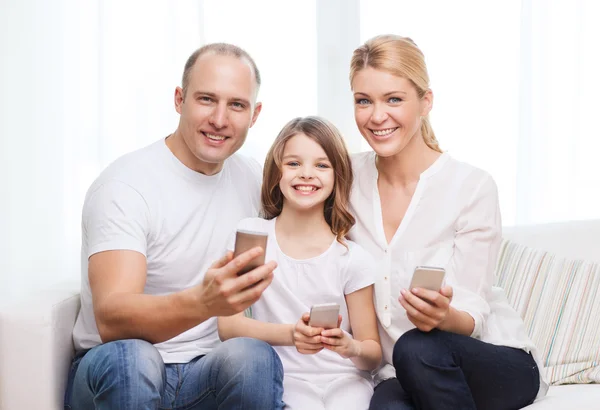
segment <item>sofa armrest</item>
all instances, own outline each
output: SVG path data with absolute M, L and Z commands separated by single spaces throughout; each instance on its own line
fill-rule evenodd
M 0 409 L 62 409 L 66 379 L 74 351 L 72 339 L 72 331 L 80 307 L 79 284 L 62 284 L 60 288 L 50 289 L 31 295 L 27 298 L 3 307 L 0 314 Z

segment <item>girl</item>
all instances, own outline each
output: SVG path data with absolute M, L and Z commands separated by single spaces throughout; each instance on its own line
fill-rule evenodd
M 265 219 L 253 218 L 242 220 L 238 228 L 269 233 L 265 258 L 278 262 L 273 282 L 252 309 L 253 319 L 240 315 L 218 318 L 219 334 L 222 340 L 243 336 L 257 338 L 273 345 L 282 359 L 284 371 L 284 401 L 288 409 L 366 409 L 373 392 L 370 371 L 376 368 L 382 360 L 373 301 L 373 260 L 364 250 L 344 237 L 355 222 L 348 210 L 349 195 L 353 179 L 350 160 L 342 137 L 333 125 L 318 117 L 292 119 L 280 132 L 266 158 L 261 199 Z M 330 330 L 308 326 L 310 306 L 323 303 L 337 303 L 341 306 L 338 327 Z
M 359 130 L 374 151 L 360 154 L 352 159 L 356 177 L 351 199 L 351 208 L 358 219 L 350 237 L 371 253 L 378 262 L 375 299 L 384 358 L 376 379 L 381 382 L 376 388 L 371 404 L 371 409 L 516 409 L 528 405 L 539 395 L 544 395 L 548 387 L 540 377 L 540 362 L 535 360 L 535 347 L 527 336 L 522 321 L 506 301 L 501 290 L 492 287 L 501 236 L 501 224 L 496 184 L 486 172 L 455 160 L 441 151 L 428 120 L 433 101 L 423 54 L 409 38 L 387 35 L 373 38 L 355 50 L 351 61 L 350 80 L 355 102 L 355 120 Z M 419 288 L 408 289 L 414 268 L 421 265 L 445 268 L 447 285 L 438 292 Z

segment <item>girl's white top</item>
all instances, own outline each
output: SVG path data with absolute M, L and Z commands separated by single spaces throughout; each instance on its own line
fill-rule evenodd
M 358 245 L 350 241 L 346 241 L 347 248 L 335 240 L 325 252 L 313 258 L 300 260 L 289 257 L 279 248 L 275 232 L 275 219 L 248 218 L 239 222 L 238 229 L 266 232 L 268 237 L 265 261 L 277 261 L 277 267 L 274 271 L 274 280 L 261 297 L 252 307 L 252 318 L 265 322 L 287 324 L 296 324 L 303 314 L 310 311 L 311 305 L 327 303 L 339 303 L 342 317 L 341 329 L 352 335 L 352 330 L 350 326 L 345 296 L 374 283 L 373 270 L 375 264 L 372 257 Z M 359 371 L 352 362 L 331 351 L 325 349 L 314 355 L 300 354 L 294 346 L 276 346 L 275 349 L 281 358 L 285 375 L 292 376 L 311 381 L 316 376 L 358 374 L 370 380 L 369 372 Z M 235 247 L 233 235 L 228 249 Z
M 446 271 L 446 283 L 454 288 L 452 306 L 471 315 L 476 323 L 471 337 L 493 344 L 517 348 L 532 353 L 540 369 L 540 389 L 538 396 L 544 396 L 548 387 L 542 375 L 543 367 L 534 345 L 528 336 L 522 320 L 508 303 L 502 289 L 494 287 L 494 273 L 501 241 L 501 223 L 497 187 L 490 175 L 479 169 L 456 160 L 444 153 L 422 174 L 405 215 L 389 244 L 386 239 L 383 228 L 381 204 L 377 185 L 378 175 L 373 151 L 353 156 L 354 185 L 351 197 L 351 208 L 358 221 L 348 236 L 368 251 L 376 260 L 375 298 L 383 353 L 383 363 L 375 378 L 376 382 L 395 376 L 395 371 L 391 364 L 394 344 L 402 334 L 414 328 L 398 300 L 402 288 L 408 288 L 415 266 L 443 267 Z

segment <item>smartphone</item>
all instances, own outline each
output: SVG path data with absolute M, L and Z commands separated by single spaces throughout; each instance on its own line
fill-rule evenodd
M 430 289 L 428 290 L 438 291 L 441 289 L 445 276 L 445 269 L 439 267 L 417 266 L 414 271 L 409 289 L 419 288 Z
M 242 268 L 238 272 L 238 276 L 246 273 L 260 266 L 264 266 L 268 234 L 268 233 L 237 229 L 236 234 L 234 253 L 234 257 L 236 257 L 242 253 L 258 246 L 263 248 L 263 253 L 249 261 L 247 265 Z
M 325 329 L 338 328 L 338 318 L 340 309 L 340 305 L 336 303 L 327 303 L 325 304 L 321 304 L 313 305 L 310 310 L 309 326 L 316 327 L 320 327 Z

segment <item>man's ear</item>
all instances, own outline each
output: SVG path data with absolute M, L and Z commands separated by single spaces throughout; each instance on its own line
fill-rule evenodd
M 176 87 L 174 97 L 174 102 L 176 111 L 180 114 L 181 114 L 182 105 L 184 100 L 184 93 L 181 87 Z
M 431 110 L 433 106 L 433 93 L 431 89 L 428 89 L 425 93 L 421 99 L 421 111 L 420 115 L 423 117 L 427 116 Z
M 252 127 L 255 123 L 262 109 L 262 104 L 261 102 L 257 102 L 255 105 L 251 123 L 250 127 Z

